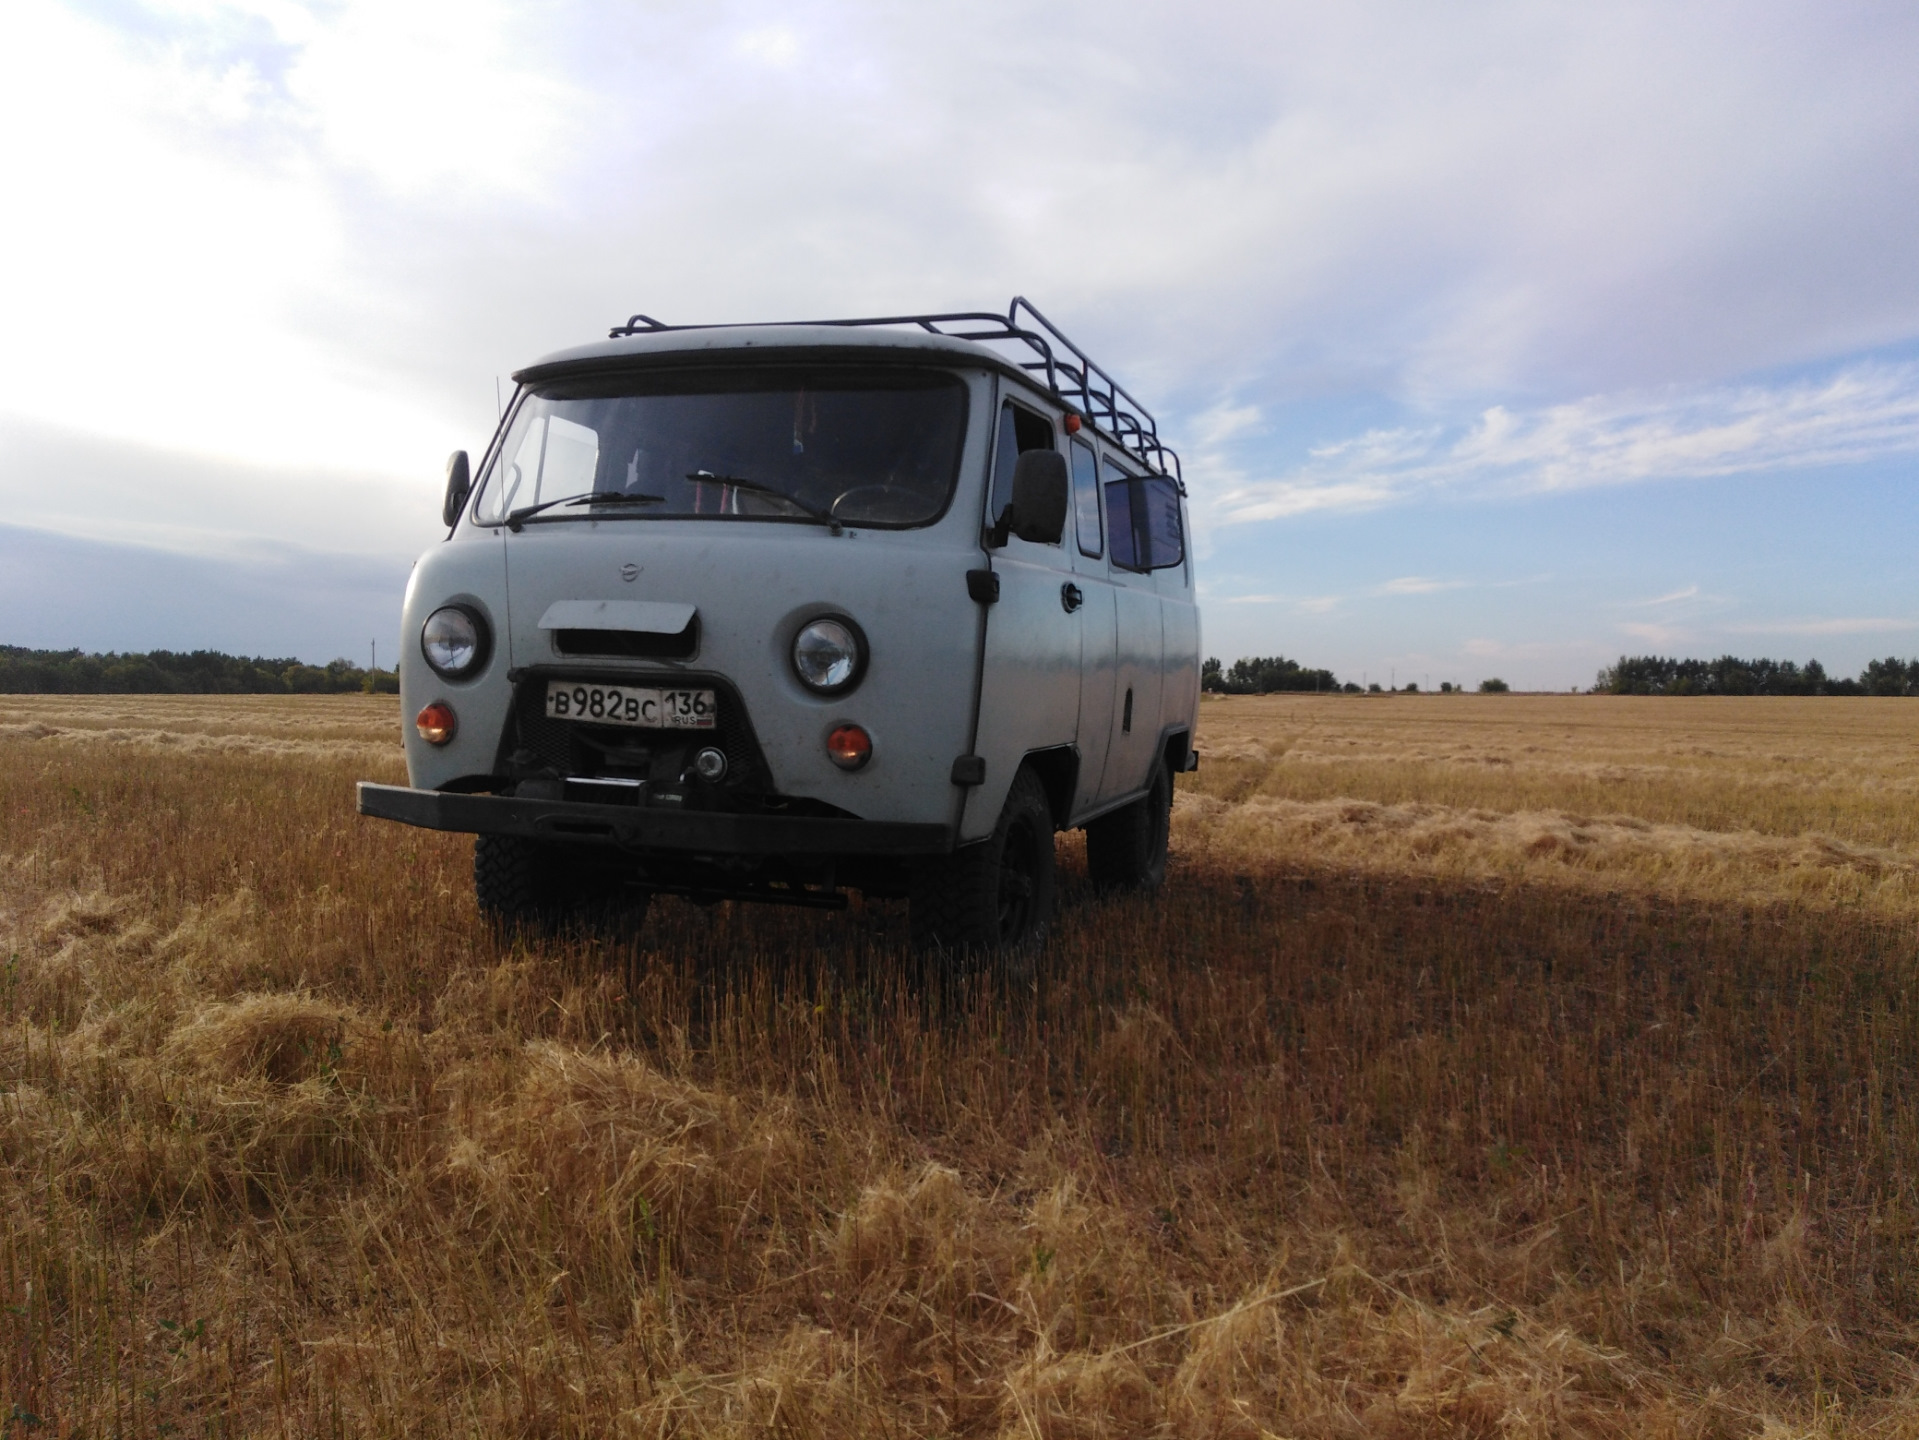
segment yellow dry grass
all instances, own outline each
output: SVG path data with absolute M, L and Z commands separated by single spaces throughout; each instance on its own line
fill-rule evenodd
M 1182 782 L 1172 880 L 1155 901 L 1092 899 L 1066 841 L 1067 905 L 1033 994 L 949 989 L 904 959 L 898 906 L 827 915 L 659 903 L 642 934 L 500 941 L 477 925 L 468 891 L 469 843 L 354 818 L 350 781 L 399 775 L 393 701 L 6 698 L 0 721 L 0 1434 L 847 1436 L 1827 1435 L 1919 1433 L 1919 1016 L 1908 765 L 1919 721 L 1901 702 L 1449 698 L 1221 700 L 1203 709 L 1205 770 Z
M 1303 854 L 1376 872 L 1630 888 L 1705 899 L 1863 906 L 1887 913 L 1919 914 L 1919 708 L 1888 700 L 1429 695 L 1384 697 L 1207 697 L 1202 713 L 1206 768 L 1181 796 L 1181 835 L 1191 856 Z

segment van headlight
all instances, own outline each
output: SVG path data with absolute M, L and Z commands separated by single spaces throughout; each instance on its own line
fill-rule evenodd
M 478 612 L 463 604 L 441 607 L 428 617 L 421 631 L 421 648 L 428 665 L 438 674 L 451 680 L 470 676 L 484 664 L 490 648 L 490 635 L 485 621 Z
M 796 674 L 805 686 L 817 694 L 831 696 L 845 694 L 858 684 L 866 668 L 867 652 L 864 636 L 853 621 L 845 617 L 831 616 L 813 620 L 800 629 L 793 642 L 792 661 Z

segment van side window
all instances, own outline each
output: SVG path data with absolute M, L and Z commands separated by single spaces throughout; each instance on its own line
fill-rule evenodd
M 1096 459 L 1094 449 L 1083 441 L 1075 439 L 1071 447 L 1072 475 L 1077 538 L 1080 551 L 1085 556 L 1097 558 L 1102 554 L 1101 511 Z
M 1031 450 L 1048 450 L 1056 448 L 1053 425 L 1046 418 L 1007 399 L 1002 405 L 993 479 L 993 489 L 988 517 L 989 523 L 997 519 L 1011 501 L 1013 476 L 1018 455 Z
M 1112 564 L 1117 568 L 1142 572 L 1182 565 L 1185 553 L 1178 487 L 1169 477 L 1129 477 L 1108 461 L 1105 469 L 1110 477 L 1104 486 Z
M 1131 503 L 1131 478 L 1108 458 L 1104 458 L 1101 467 L 1105 476 L 1104 491 L 1107 531 L 1110 543 L 1110 558 L 1113 568 L 1132 570 L 1139 569 Z
M 1179 491 L 1176 482 L 1167 478 L 1150 478 L 1136 483 L 1135 515 L 1142 501 L 1146 512 L 1147 560 L 1145 568 L 1153 570 L 1180 566 L 1184 559 L 1183 531 Z

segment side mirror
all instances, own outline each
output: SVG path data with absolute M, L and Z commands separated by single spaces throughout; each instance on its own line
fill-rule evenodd
M 448 460 L 446 470 L 446 486 L 442 512 L 443 523 L 450 529 L 455 525 L 471 491 L 470 465 L 467 452 L 460 450 L 454 452 Z
M 994 547 L 1003 546 L 1009 533 L 1031 543 L 1054 545 L 1061 542 L 1069 506 L 1070 484 L 1066 457 L 1054 450 L 1030 450 L 1019 455 L 1013 476 L 1011 501 L 992 526 L 989 538 Z

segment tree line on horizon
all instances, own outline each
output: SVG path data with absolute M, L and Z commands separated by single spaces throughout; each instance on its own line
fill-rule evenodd
M 1241 658 L 1224 668 L 1217 658 L 1207 658 L 1202 665 L 1201 685 L 1203 690 L 1228 694 L 1264 694 L 1286 692 L 1336 692 L 1343 689 L 1331 670 L 1307 669 L 1294 660 L 1282 656 Z M 1356 691 L 1360 687 L 1353 685 L 1344 688 Z
M 318 667 L 297 659 L 235 656 L 216 651 L 126 653 L 40 650 L 0 644 L 0 693 L 249 694 L 398 693 L 396 671 L 370 671 L 342 658 Z M 1653 656 L 1623 656 L 1598 672 L 1592 693 L 1647 695 L 1834 695 L 1919 696 L 1919 659 L 1888 658 L 1870 661 L 1857 679 L 1833 676 L 1815 659 L 1805 663 L 1724 656 L 1711 661 Z M 1228 666 L 1215 657 L 1203 661 L 1201 689 L 1220 694 L 1361 693 L 1360 684 L 1340 681 L 1330 669 L 1306 667 L 1286 656 L 1242 657 Z M 1508 689 L 1503 680 L 1482 681 L 1480 690 L 1497 693 Z M 1464 689 L 1447 683 L 1441 691 Z
M 1744 659 L 1728 655 L 1711 661 L 1650 656 L 1623 657 L 1598 672 L 1593 693 L 1648 695 L 1806 696 L 1827 695 L 1919 696 L 1919 659 L 1903 660 L 1893 657 L 1870 661 L 1857 679 L 1829 675 L 1816 658 L 1801 666 L 1790 660 Z
M 1257 655 L 1222 664 L 1211 656 L 1199 665 L 1199 689 L 1218 695 L 1277 695 L 1311 690 L 1316 695 L 1385 695 L 1384 684 L 1358 685 L 1348 680 L 1342 686 L 1333 670 L 1310 670 L 1295 660 L 1289 660 L 1283 655 Z M 1486 695 L 1503 695 L 1511 687 L 1495 676 L 1492 680 L 1480 680 L 1480 691 Z M 1439 685 L 1440 695 L 1462 695 L 1467 689 L 1448 680 Z M 1392 692 L 1415 696 L 1420 687 L 1409 682 L 1394 687 Z
M 1643 695 L 1812 696 L 1828 695 L 1919 696 L 1919 660 L 1890 657 L 1870 661 L 1856 679 L 1829 674 L 1817 659 L 1801 664 L 1764 658 L 1746 659 L 1728 655 L 1714 660 L 1682 659 L 1657 656 L 1625 656 L 1599 671 L 1591 693 Z M 1341 683 L 1330 669 L 1306 667 L 1288 657 L 1243 657 L 1228 666 L 1215 657 L 1203 661 L 1200 688 L 1211 693 L 1241 695 L 1306 692 L 1351 694 L 1382 691 L 1378 684 Z M 1479 682 L 1481 693 L 1507 693 L 1509 686 L 1498 678 Z M 1441 693 L 1461 693 L 1466 687 L 1447 683 L 1440 686 Z M 1410 683 L 1400 689 L 1415 693 L 1419 687 Z
M 342 658 L 317 667 L 297 659 L 235 656 L 216 651 L 125 653 L 39 650 L 0 645 L 0 693 L 113 694 L 295 694 L 398 693 L 396 671 L 370 671 Z
M 1212 693 L 1240 695 L 1285 693 L 1388 693 L 1378 682 L 1364 687 L 1354 682 L 1340 683 L 1330 669 L 1304 667 L 1287 657 L 1243 657 L 1228 667 L 1212 656 L 1202 662 L 1201 690 Z M 1510 689 L 1505 680 L 1494 677 L 1480 682 L 1478 689 L 1484 693 L 1505 693 Z M 1441 683 L 1439 693 L 1464 693 L 1465 687 L 1449 681 Z M 1394 687 L 1392 693 L 1419 693 L 1419 685 L 1409 681 L 1404 687 Z

